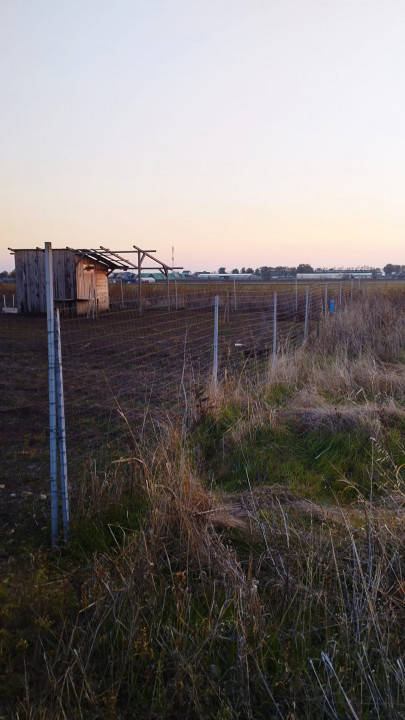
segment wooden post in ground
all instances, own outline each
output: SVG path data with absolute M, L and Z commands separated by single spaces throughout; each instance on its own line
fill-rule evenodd
M 142 313 L 142 293 L 141 272 L 141 262 L 142 264 L 141 255 L 141 251 L 139 250 L 137 251 L 138 261 L 138 312 L 141 317 Z
M 170 297 L 169 278 L 169 272 L 167 268 L 165 270 L 166 279 L 167 295 L 167 308 L 169 312 L 171 308 L 170 303 Z

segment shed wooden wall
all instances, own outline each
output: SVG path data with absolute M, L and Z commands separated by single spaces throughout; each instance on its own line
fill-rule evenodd
M 64 301 L 70 301 L 69 308 L 79 314 L 87 313 L 89 296 L 94 302 L 94 290 L 96 293 L 98 311 L 109 310 L 109 292 L 108 279 L 105 269 L 90 259 L 73 251 L 64 249 L 52 249 L 55 300 Z M 15 250 L 15 261 L 18 311 L 24 313 L 46 313 L 45 251 L 40 249 L 34 250 Z M 77 300 L 77 305 L 72 304 L 72 300 Z M 95 269 L 85 270 L 91 265 Z
M 18 311 L 22 313 L 46 313 L 46 291 L 45 268 L 45 255 L 44 251 L 30 250 L 18 250 L 15 254 L 15 262 L 17 293 L 17 299 Z
M 94 263 L 89 261 L 89 258 L 84 257 L 80 258 L 79 254 L 76 257 L 76 285 L 77 291 L 76 296 L 79 301 L 87 301 L 93 297 L 96 287 L 94 277 L 95 270 L 86 270 L 86 267 L 94 266 Z
M 76 296 L 76 270 L 75 253 L 69 250 L 60 249 L 52 250 L 53 262 L 54 288 L 54 296 L 55 300 L 73 300 Z
M 104 270 L 96 269 L 96 288 L 98 303 L 98 310 L 100 311 L 109 310 L 109 288 L 108 277 Z
M 80 301 L 87 301 L 90 299 L 93 303 L 94 295 L 94 290 L 97 301 L 97 311 L 104 311 L 109 309 L 109 291 L 108 278 L 105 269 L 88 258 L 84 257 L 78 261 L 76 268 L 77 298 Z M 84 302 L 79 302 L 77 310 L 78 314 L 87 313 L 88 307 Z M 95 268 L 91 270 L 85 270 L 89 265 Z

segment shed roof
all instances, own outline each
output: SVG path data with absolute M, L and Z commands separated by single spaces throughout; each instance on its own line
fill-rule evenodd
M 82 257 L 86 257 L 93 261 L 96 261 L 112 270 L 115 269 L 121 268 L 122 263 L 112 262 L 109 258 L 103 257 L 93 250 L 81 249 L 76 249 L 69 247 L 63 248 L 53 248 L 53 252 L 69 251 L 79 255 Z M 38 252 L 43 253 L 45 252 L 44 248 L 40 248 L 7 248 L 14 254 L 21 252 Z
M 91 249 L 77 249 L 73 251 L 81 255 L 81 257 L 87 257 L 92 260 L 106 267 L 111 271 L 116 270 L 124 270 L 124 271 L 128 269 L 128 263 L 117 257 L 113 259 L 104 253 Z
M 102 265 L 110 271 L 117 270 L 126 271 L 131 268 L 138 270 L 138 258 L 141 258 L 141 264 L 146 256 L 150 259 L 158 266 L 149 269 L 163 272 L 167 276 L 169 272 L 175 269 L 183 269 L 181 268 L 173 268 L 150 254 L 156 252 L 153 250 L 143 250 L 133 244 L 133 250 L 111 250 L 102 246 L 98 249 L 85 249 L 87 248 L 75 249 L 70 247 L 62 248 L 62 250 L 68 250 L 78 254 Z M 133 262 L 127 255 L 136 254 L 136 262 Z M 24 251 L 21 249 L 7 248 L 13 253 Z M 34 249 L 30 248 L 29 251 L 37 250 L 35 251 L 45 252 L 43 248 L 38 248 Z M 58 248 L 53 248 L 53 250 L 58 250 Z

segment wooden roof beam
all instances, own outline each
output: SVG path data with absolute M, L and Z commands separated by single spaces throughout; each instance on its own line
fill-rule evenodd
M 176 269 L 183 269 L 183 267 L 181 266 L 172 267 L 168 265 L 162 261 L 158 260 L 158 258 L 153 257 L 148 253 L 151 251 L 145 251 L 135 245 L 132 246 L 134 247 L 136 251 L 144 253 L 147 257 L 150 257 L 153 261 L 157 263 L 162 267 L 166 268 L 169 271 Z
M 137 270 L 138 266 L 139 265 L 136 265 L 129 260 L 126 259 L 120 256 L 117 252 L 113 251 L 110 250 L 102 246 L 100 246 L 101 250 L 104 251 L 104 254 L 107 254 L 112 257 L 118 259 L 127 267 L 131 267 Z
M 79 259 L 75 263 L 76 267 L 85 256 L 92 260 L 97 262 L 105 267 L 115 269 L 120 267 L 113 263 L 106 258 L 97 255 L 97 253 L 91 250 L 85 249 L 74 249 L 67 246 L 66 249 L 76 254 L 80 254 Z

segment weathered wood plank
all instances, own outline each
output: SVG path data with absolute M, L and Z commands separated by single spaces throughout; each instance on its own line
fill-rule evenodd
M 107 275 L 105 269 L 93 260 L 67 249 L 53 249 L 54 287 L 54 293 L 55 299 L 67 302 L 78 300 L 75 310 L 80 314 L 87 312 L 87 308 L 83 302 L 78 302 L 90 297 L 94 300 L 95 293 L 99 311 L 109 310 L 109 288 Z M 45 274 L 45 255 L 43 249 L 33 250 L 15 250 L 15 261 L 17 292 L 17 306 L 20 313 L 46 313 Z

